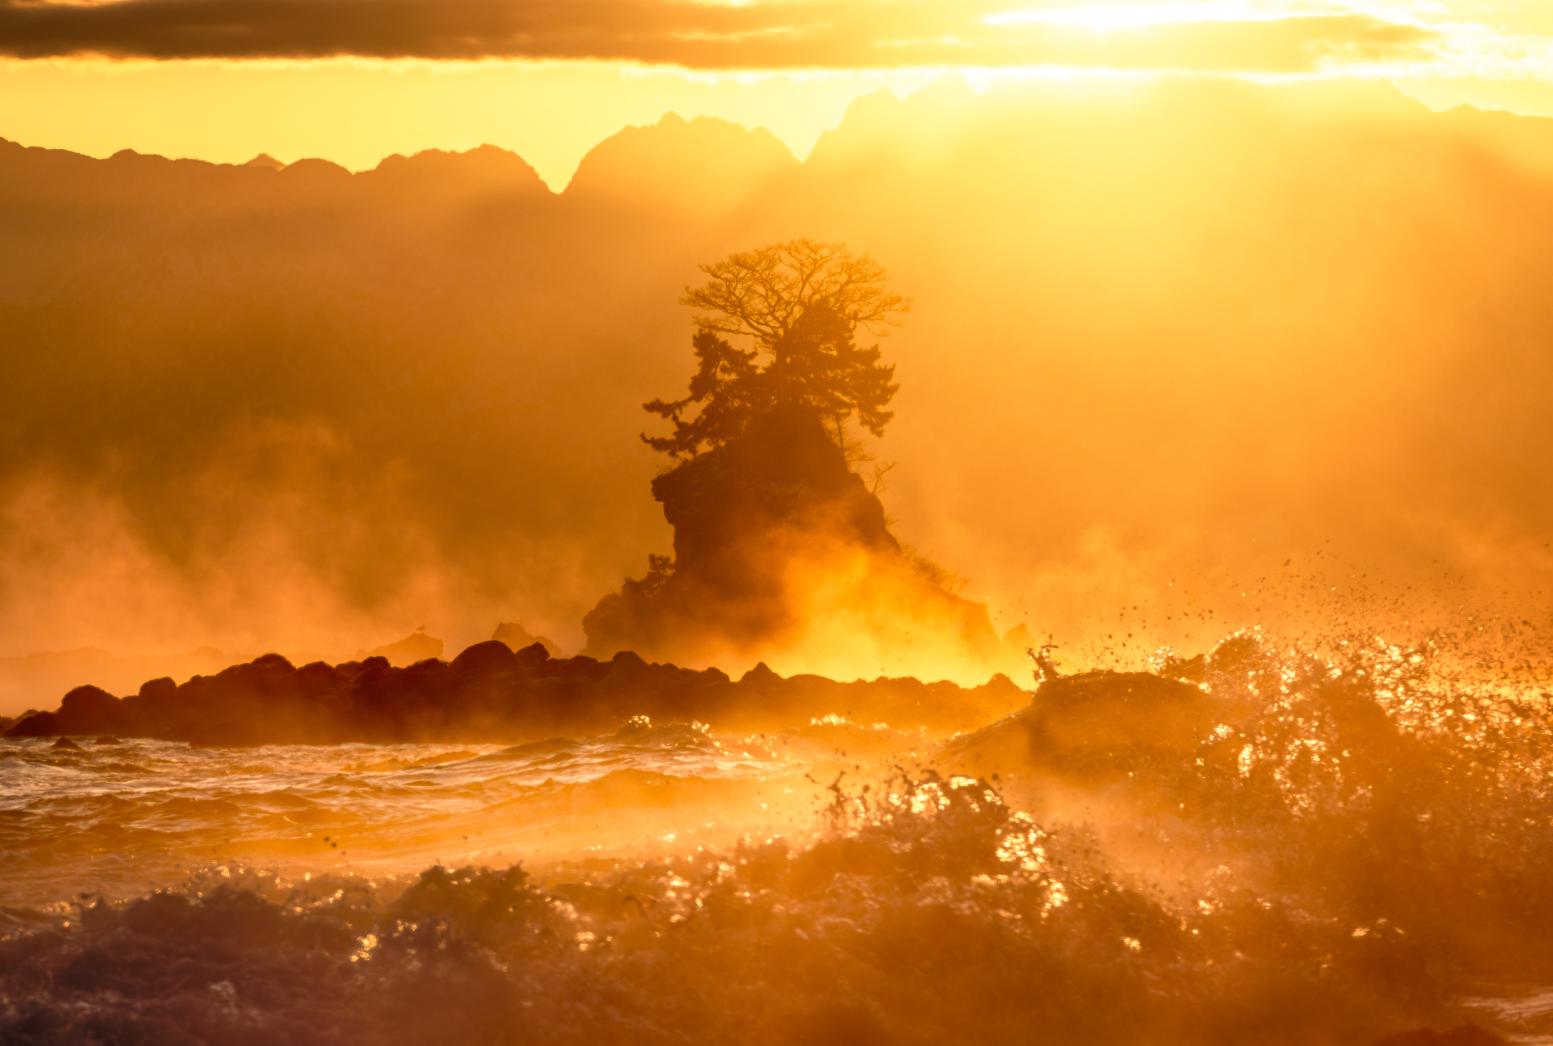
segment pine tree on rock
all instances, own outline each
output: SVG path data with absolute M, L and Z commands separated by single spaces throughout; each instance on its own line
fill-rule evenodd
M 850 425 L 855 423 L 877 438 L 893 416 L 887 407 L 895 394 L 894 367 L 883 363 L 878 346 L 858 346 L 858 333 L 883 333 L 907 308 L 907 301 L 887 288 L 885 270 L 868 256 L 855 254 L 843 245 L 798 240 L 735 254 L 703 269 L 710 281 L 686 292 L 684 303 L 698 310 L 693 347 L 698 365 L 686 398 L 648 402 L 644 408 L 673 424 L 670 436 L 643 435 L 647 444 L 679 461 L 722 446 L 742 433 L 753 418 L 775 410 L 808 409 L 820 417 L 838 448 L 848 450 Z

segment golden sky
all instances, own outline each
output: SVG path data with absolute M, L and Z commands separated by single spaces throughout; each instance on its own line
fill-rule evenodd
M 1010 76 L 1085 78 L 1164 75 L 1232 75 L 1267 79 L 1346 76 L 1389 80 L 1435 108 L 1465 103 L 1553 116 L 1553 1 L 1537 0 L 1133 0 L 1089 4 L 1062 0 L 386 0 L 0 0 L 0 137 L 105 156 L 121 148 L 239 162 L 263 150 L 285 161 L 316 155 L 359 169 L 391 153 L 492 143 L 521 153 L 553 187 L 563 187 L 585 150 L 625 124 L 653 122 L 666 110 L 768 127 L 802 156 L 857 96 L 883 87 L 905 92 L 953 69 L 977 81 Z

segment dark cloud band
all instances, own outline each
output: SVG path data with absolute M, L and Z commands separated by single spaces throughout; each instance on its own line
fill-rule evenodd
M 115 0 L 105 3 L 61 3 L 50 0 L 0 0 L 0 54 L 23 58 L 92 55 L 127 58 L 317 58 L 343 56 L 446 59 L 606 59 L 710 69 L 859 68 L 1050 65 L 1300 72 L 1334 61 L 1372 61 L 1418 56 L 1433 38 L 1427 29 L 1358 14 L 1178 24 L 1104 34 L 1042 22 L 989 26 L 983 16 L 1008 9 L 959 0 L 774 0 L 736 5 L 666 0 Z

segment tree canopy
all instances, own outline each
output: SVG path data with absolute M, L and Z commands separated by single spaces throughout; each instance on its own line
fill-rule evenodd
M 883 364 L 878 346 L 858 346 L 858 332 L 882 334 L 909 308 L 905 299 L 888 289 L 885 270 L 865 254 L 853 254 L 845 245 L 796 240 L 739 253 L 702 268 L 709 282 L 688 290 L 682 302 L 698 311 L 692 344 L 698 366 L 684 399 L 649 401 L 644 408 L 674 424 L 670 436 L 643 435 L 649 445 L 676 458 L 692 457 L 736 437 L 755 414 L 787 405 L 813 409 L 826 423 L 836 443 L 845 450 L 847 425 L 853 421 L 878 437 L 893 415 L 887 408 L 896 391 L 893 365 Z

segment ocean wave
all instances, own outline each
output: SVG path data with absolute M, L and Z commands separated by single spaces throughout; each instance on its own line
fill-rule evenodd
M 434 867 L 403 881 L 324 876 L 299 881 L 227 867 L 213 868 L 181 887 L 121 904 L 85 901 L 58 913 L 49 930 L 20 930 L 0 944 L 0 1037 L 9 1042 L 93 1041 L 504 1042 L 894 1042 L 1279 1043 L 1363 1042 L 1410 1027 L 1458 1021 L 1451 970 L 1430 960 L 1429 942 L 1380 923 L 1356 927 L 1313 892 L 1297 899 L 1226 888 L 1209 903 L 1180 905 L 1121 873 L 1082 830 L 1048 830 L 1008 808 L 989 781 L 928 776 L 899 778 L 878 794 L 836 792 L 828 830 L 810 845 L 776 839 L 655 859 L 554 867 L 541 880 L 520 868 Z
M 151 887 L 179 865 L 215 858 L 272 862 L 290 867 L 314 859 L 404 870 L 441 854 L 472 855 L 564 836 L 572 846 L 595 845 L 594 835 L 548 823 L 587 809 L 615 824 L 634 805 L 662 811 L 697 790 L 711 807 L 730 794 L 722 784 L 744 777 L 769 782 L 796 771 L 782 756 L 753 739 L 715 737 L 703 724 L 652 723 L 642 716 L 603 736 L 558 739 L 510 748 L 412 745 L 274 746 L 229 750 L 133 739 L 109 748 L 84 742 L 79 752 L 58 751 L 46 740 L 10 740 L 1 749 L 14 757 L 0 801 L 0 848 L 12 856 L 14 874 L 0 876 L 0 902 L 44 902 L 89 888 L 120 892 Z M 82 863 L 100 864 L 121 849 L 145 865 L 144 878 L 126 877 L 116 865 L 107 878 L 94 878 Z M 656 814 L 649 825 L 654 838 L 667 832 Z

